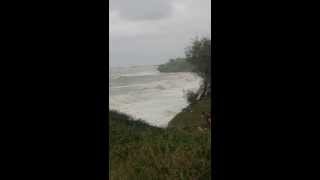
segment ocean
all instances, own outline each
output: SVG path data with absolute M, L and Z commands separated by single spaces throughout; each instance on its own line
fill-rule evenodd
M 161 73 L 157 70 L 157 66 L 132 66 L 130 67 L 116 67 L 110 68 L 109 75 L 109 106 L 110 110 L 115 110 L 129 115 L 135 119 L 140 119 L 153 126 L 162 127 L 166 127 L 171 120 L 188 105 L 185 95 L 187 91 L 196 91 L 199 89 L 201 82 L 201 78 L 195 74 L 182 72 L 176 73 Z

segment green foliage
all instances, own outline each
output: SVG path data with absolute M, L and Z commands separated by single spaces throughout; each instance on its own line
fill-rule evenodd
M 190 105 L 183 111 L 185 112 L 180 113 L 172 120 L 170 122 L 168 127 L 171 128 L 179 128 L 186 129 L 186 128 L 190 130 L 194 129 L 195 126 L 205 126 L 207 125 L 206 121 L 201 119 L 201 113 L 204 112 L 211 112 L 211 97 L 206 97 L 203 99 L 202 100 Z
M 158 66 L 158 70 L 161 72 L 191 72 L 193 71 L 193 67 L 190 63 L 186 61 L 186 59 L 181 58 L 178 58 L 174 59 L 170 59 L 169 62 L 166 63 Z
M 188 62 L 194 66 L 194 72 L 204 79 L 205 82 L 210 82 L 211 78 L 211 40 L 207 38 L 204 38 L 200 39 L 196 38 L 192 43 L 192 45 L 187 48 L 185 53 L 187 62 Z
M 129 116 L 119 113 L 113 111 L 109 113 L 109 139 L 110 149 L 109 153 L 110 161 L 110 180 L 124 180 L 157 179 L 161 180 L 174 179 L 210 179 L 211 169 L 210 130 L 200 131 L 196 128 L 206 123 L 200 119 L 200 113 L 209 109 L 209 101 L 201 101 L 190 108 L 195 110 L 192 112 L 183 112 L 176 116 L 168 128 L 164 129 L 150 126 L 141 121 L 132 121 Z

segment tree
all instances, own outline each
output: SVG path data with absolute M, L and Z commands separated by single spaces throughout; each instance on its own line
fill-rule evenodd
M 209 91 L 210 93 L 211 77 L 211 40 L 207 38 L 204 38 L 200 39 L 196 38 L 192 43 L 192 45 L 186 49 L 185 56 L 186 54 L 186 59 L 189 63 L 193 65 L 194 69 L 192 70 L 201 77 L 203 78 L 203 90 L 204 88 L 203 94 L 208 94 Z

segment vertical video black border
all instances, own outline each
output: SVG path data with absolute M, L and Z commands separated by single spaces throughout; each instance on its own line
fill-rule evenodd
M 101 63 L 103 66 L 103 71 L 102 73 L 104 77 L 101 82 L 101 88 L 103 96 L 96 99 L 97 103 L 98 111 L 97 109 L 96 130 L 96 180 L 104 180 L 109 178 L 109 125 L 108 121 L 109 115 L 108 117 L 109 99 L 109 90 L 107 82 L 109 81 L 109 44 L 108 46 L 109 36 L 108 32 L 109 28 L 109 1 L 104 0 L 104 18 L 103 16 L 104 24 L 103 23 L 104 31 L 104 41 L 103 45 L 104 49 L 104 58 Z
M 224 131 L 223 126 L 223 113 L 224 115 L 223 106 L 223 93 L 220 88 L 219 74 L 217 72 L 218 66 L 219 64 L 217 58 L 217 45 L 218 47 L 217 38 L 217 15 L 216 11 L 217 9 L 216 5 L 216 1 L 212 1 L 211 8 L 211 23 L 212 29 L 211 27 L 212 41 L 211 53 L 212 67 L 213 71 L 212 72 L 213 86 L 212 107 L 212 114 L 214 118 L 212 129 L 212 137 L 213 141 L 212 148 L 212 160 L 211 158 L 212 164 L 212 176 L 214 180 L 223 179 L 224 175 L 223 168 L 223 145 L 224 141 L 223 136 Z

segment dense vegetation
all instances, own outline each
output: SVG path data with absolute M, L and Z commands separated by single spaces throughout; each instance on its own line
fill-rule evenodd
M 193 65 L 194 69 L 192 71 L 196 73 L 206 81 L 206 83 L 210 83 L 211 81 L 211 40 L 207 38 L 198 39 L 198 38 L 192 42 L 191 46 L 187 47 L 185 54 L 186 56 L 186 61 Z
M 161 72 L 192 72 L 194 67 L 190 64 L 192 63 L 187 62 L 186 59 L 182 58 L 178 58 L 174 59 L 170 59 L 169 62 L 166 63 L 158 66 L 158 70 Z
M 193 41 L 191 46 L 188 47 L 185 53 L 186 57 L 186 61 L 193 65 L 194 69 L 192 71 L 199 75 L 203 79 L 203 83 L 200 92 L 199 91 L 200 98 L 211 95 L 211 75 L 212 77 L 211 70 L 211 60 L 212 62 L 211 55 L 211 40 L 207 38 L 198 39 L 198 38 Z
M 176 179 L 202 179 L 206 180 L 211 179 L 211 170 L 210 165 L 211 161 L 210 140 L 210 133 L 209 129 L 199 130 L 198 127 L 204 127 L 206 122 L 199 117 L 202 111 L 210 112 L 210 98 L 198 102 L 179 114 L 174 118 L 166 129 L 158 128 L 150 126 L 140 121 L 131 121 L 128 116 L 115 112 L 109 112 L 110 121 L 109 125 L 110 129 L 110 179 L 113 180 L 157 179 L 161 180 Z

